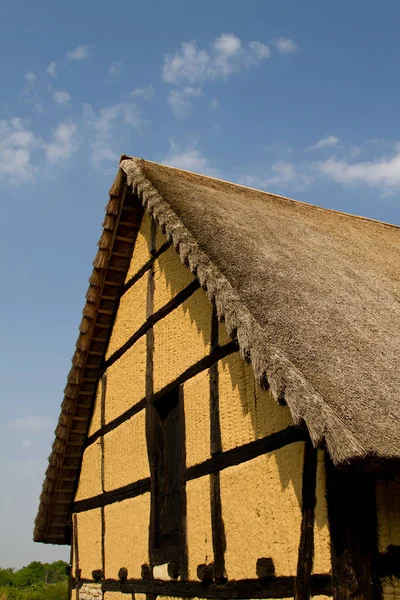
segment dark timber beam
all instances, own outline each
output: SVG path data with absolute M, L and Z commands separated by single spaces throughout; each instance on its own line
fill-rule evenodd
M 164 596 L 171 596 L 179 598 L 188 598 L 192 597 L 213 599 L 218 598 L 224 599 L 261 598 L 271 599 L 291 598 L 294 594 L 295 577 L 276 577 L 272 578 L 229 581 L 223 584 L 212 583 L 208 585 L 197 581 L 182 581 L 149 579 L 120 581 L 114 580 L 105 580 L 102 585 L 102 591 L 130 593 L 152 594 Z M 332 595 L 331 582 L 331 575 L 311 575 L 310 587 L 312 595 L 324 595 L 328 596 Z
M 212 539 L 214 559 L 214 575 L 217 582 L 221 582 L 226 579 L 225 566 L 225 557 L 226 545 L 225 530 L 222 515 L 222 508 L 220 484 L 220 472 L 216 471 L 210 475 L 210 495 L 211 513 Z M 222 454 L 222 444 L 219 405 L 219 381 L 218 362 L 214 362 L 209 369 L 210 383 L 210 452 L 211 456 L 216 456 Z M 219 326 L 217 313 L 215 304 L 213 302 L 211 322 L 211 354 L 217 350 L 219 346 Z
M 333 593 L 334 600 L 347 600 L 351 598 L 357 600 L 380 600 L 380 588 L 377 572 L 378 553 L 377 548 L 377 524 L 375 494 L 375 483 L 373 479 L 361 474 L 353 472 L 342 472 L 335 468 L 331 460 L 326 454 L 328 515 L 330 526 L 332 561 Z
M 288 428 L 268 436 L 249 443 L 215 455 L 202 463 L 188 468 L 186 476 L 188 480 L 198 478 L 229 467 L 240 464 L 264 454 L 274 451 L 287 445 L 293 443 L 307 440 L 307 432 L 295 426 L 289 426 Z
M 302 498 L 302 520 L 298 555 L 297 574 L 295 586 L 295 600 L 309 600 L 310 596 L 310 583 L 313 564 L 314 548 L 314 523 L 316 496 L 317 456 L 317 451 L 313 446 L 311 440 L 308 440 L 305 445 L 303 469 Z

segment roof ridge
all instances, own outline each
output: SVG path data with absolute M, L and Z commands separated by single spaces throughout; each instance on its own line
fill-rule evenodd
M 284 200 L 298 204 L 314 208 L 318 210 L 356 219 L 357 220 L 369 222 L 388 227 L 400 230 L 400 225 L 398 225 L 384 221 L 350 213 L 330 208 L 322 207 L 314 204 L 278 194 L 226 180 L 204 174 L 157 162 L 138 157 L 134 157 L 122 154 L 120 163 L 124 160 L 139 161 L 163 167 L 202 177 L 215 181 L 235 186 L 240 188 L 257 192 L 268 195 L 272 197 Z

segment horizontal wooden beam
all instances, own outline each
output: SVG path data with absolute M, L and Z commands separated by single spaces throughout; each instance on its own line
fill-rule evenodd
M 100 437 L 111 431 L 142 410 L 146 407 L 146 400 L 142 399 L 137 403 L 118 417 L 114 419 L 101 428 L 97 431 L 88 437 L 86 441 L 85 448 L 91 445 L 97 441 Z
M 186 474 L 188 480 L 195 479 L 229 467 L 243 463 L 253 459 L 261 455 L 266 454 L 279 449 L 289 444 L 302 441 L 306 441 L 308 437 L 307 431 L 295 426 L 289 426 L 288 428 L 265 437 L 227 451 L 216 454 L 202 463 L 188 468 Z
M 104 506 L 130 498 L 138 496 L 150 491 L 150 478 L 146 478 L 111 491 L 107 491 L 102 494 L 84 500 L 76 501 L 73 505 L 72 512 L 78 513 Z
M 105 363 L 105 368 L 107 368 L 114 363 L 137 342 L 140 338 L 144 336 L 149 329 L 155 324 L 170 313 L 179 306 L 193 294 L 200 286 L 199 280 L 195 279 L 186 287 L 182 290 L 164 306 L 150 316 L 145 322 L 127 341 L 123 346 L 113 353 Z
M 223 584 L 212 583 L 208 584 L 197 581 L 187 581 L 143 579 L 121 581 L 108 579 L 102 582 L 102 592 L 113 592 L 149 594 L 187 598 L 195 597 L 200 598 L 219 598 L 229 600 L 245 598 L 264 598 L 277 599 L 293 597 L 295 577 L 277 577 L 228 581 Z M 311 578 L 311 594 L 331 596 L 332 592 L 331 578 L 329 574 L 324 575 L 314 574 Z
M 116 235 L 115 240 L 125 242 L 132 244 L 134 243 L 134 239 L 126 237 Z

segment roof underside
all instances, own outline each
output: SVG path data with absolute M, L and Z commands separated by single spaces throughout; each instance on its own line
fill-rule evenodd
M 305 423 L 315 445 L 325 445 L 336 465 L 344 466 L 361 462 L 364 467 L 382 468 L 389 463 L 398 465 L 400 458 L 400 371 L 398 367 L 400 346 L 400 228 L 319 208 L 262 192 L 141 160 L 123 157 L 119 174 L 111 192 L 113 226 L 109 231 L 101 262 L 97 256 L 91 287 L 94 301 L 80 361 L 79 376 L 75 373 L 75 398 L 64 400 L 60 423 L 66 421 L 65 403 L 70 415 L 63 435 L 62 452 L 53 450 L 36 523 L 35 540 L 56 542 L 49 535 L 49 520 L 56 502 L 54 494 L 63 464 L 64 448 L 71 437 L 71 419 L 78 402 L 83 370 L 91 344 L 103 287 L 112 254 L 125 180 L 139 196 L 143 205 L 173 242 L 182 259 L 198 277 L 210 297 L 215 299 L 220 318 L 224 318 L 229 333 L 237 337 L 242 354 L 253 364 L 255 375 L 263 386 L 269 385 L 276 398 L 287 403 L 297 424 Z M 136 228 L 141 220 L 136 211 Z M 98 287 L 93 288 L 94 274 Z

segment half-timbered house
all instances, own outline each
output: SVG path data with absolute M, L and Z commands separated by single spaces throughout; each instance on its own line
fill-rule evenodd
M 400 592 L 400 227 L 345 214 L 123 155 L 110 195 L 79 332 L 39 506 L 34 535 L 36 541 L 71 545 L 71 595 L 98 588 L 107 600 L 131 597 L 220 598 L 351 598 L 395 600 Z

